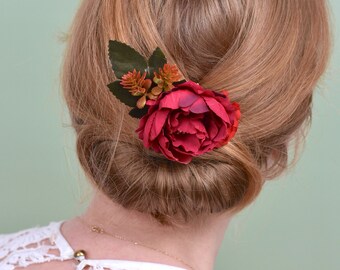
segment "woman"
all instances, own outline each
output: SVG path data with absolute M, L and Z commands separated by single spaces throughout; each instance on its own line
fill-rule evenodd
M 77 137 L 77 151 L 80 162 L 94 190 L 94 197 L 84 214 L 69 220 L 50 223 L 47 227 L 33 228 L 0 237 L 0 269 L 16 269 L 22 266 L 29 270 L 50 269 L 213 269 L 215 259 L 225 232 L 232 217 L 256 198 L 266 180 L 276 178 L 295 161 L 288 162 L 288 148 L 291 141 L 297 148 L 302 142 L 303 132 L 310 122 L 313 90 L 326 68 L 329 55 L 329 28 L 325 0 L 271 0 L 255 1 L 249 0 L 183 1 L 83 0 L 73 22 L 63 65 L 62 80 L 63 91 Z M 108 91 L 108 84 L 120 78 L 115 70 L 115 58 L 108 54 L 109 40 L 117 40 L 129 45 L 147 59 L 158 46 L 165 54 L 167 62 L 177 66 L 179 72 L 185 80 L 197 83 L 193 88 L 202 87 L 220 93 L 227 89 L 230 100 L 239 104 L 241 113 L 238 124 L 228 142 L 206 152 L 197 151 L 191 160 L 183 158 L 171 159 L 172 148 L 165 147 L 160 153 L 145 145 L 152 143 L 136 132 L 137 127 L 145 129 L 142 121 L 129 115 L 130 108 L 119 100 L 113 91 Z

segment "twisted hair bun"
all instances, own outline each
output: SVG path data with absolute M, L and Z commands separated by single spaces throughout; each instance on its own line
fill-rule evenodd
M 288 157 L 289 141 L 299 144 L 301 136 L 310 122 L 313 89 L 326 67 L 329 56 L 329 29 L 326 4 L 324 0 L 264 0 L 260 1 L 246 0 L 183 1 L 173 0 L 164 1 L 144 0 L 139 1 L 121 0 L 83 0 L 75 17 L 71 28 L 62 70 L 62 87 L 77 137 L 77 153 L 81 164 L 91 182 L 112 200 L 127 208 L 149 214 L 165 226 L 187 222 L 199 215 L 240 210 L 253 201 L 260 191 L 264 181 L 280 175 L 291 163 Z M 225 146 L 195 158 L 190 164 L 186 165 L 167 160 L 163 156 L 145 148 L 135 132 L 139 120 L 128 116 L 128 108 L 120 103 L 107 89 L 107 84 L 115 79 L 107 54 L 107 47 L 109 39 L 117 39 L 130 45 L 147 58 L 158 45 L 165 54 L 169 63 L 176 64 L 186 80 L 193 80 L 206 88 L 218 91 L 227 89 L 231 99 L 239 103 L 242 110 L 242 117 L 235 137 Z

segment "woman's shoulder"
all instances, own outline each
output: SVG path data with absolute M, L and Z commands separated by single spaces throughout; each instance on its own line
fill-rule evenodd
M 77 262 L 74 258 L 75 252 L 60 230 L 63 221 L 52 221 L 47 225 L 34 227 L 7 234 L 0 234 L 0 270 L 15 270 L 24 267 L 28 270 L 47 270 L 61 269 L 65 270 L 70 269 L 82 270 L 87 269 L 93 270 L 98 269 L 102 270 L 106 269 L 111 270 L 125 269 L 134 270 L 184 270 L 186 269 L 173 266 L 151 262 L 122 260 L 102 259 L 83 259 Z
M 63 221 L 52 221 L 47 225 L 40 225 L 8 234 L 0 234 L 0 270 L 12 270 L 18 267 L 26 267 L 33 264 L 48 262 L 54 260 L 61 261 L 73 258 L 73 249 L 64 241 L 59 232 L 60 225 Z

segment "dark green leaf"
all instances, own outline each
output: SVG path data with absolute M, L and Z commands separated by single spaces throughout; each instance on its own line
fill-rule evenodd
M 120 80 L 117 80 L 107 85 L 112 93 L 122 102 L 127 105 L 131 107 L 135 107 L 138 99 L 141 97 L 137 96 L 134 96 L 130 93 L 128 89 L 123 88 L 121 84 L 120 86 Z
M 186 80 L 185 79 L 171 83 L 175 86 L 178 84 L 180 84 L 186 82 Z
M 129 113 L 129 115 L 135 118 L 142 118 L 148 111 L 148 106 L 145 106 L 145 107 L 141 109 L 137 108 L 132 109 Z
M 147 70 L 147 63 L 145 58 L 134 49 L 128 45 L 119 41 L 115 40 L 109 40 L 109 56 L 112 66 L 114 72 L 117 79 L 121 79 L 122 76 L 129 71 L 133 71 L 134 68 L 142 73 Z
M 167 61 L 165 56 L 164 54 L 158 46 L 154 51 L 150 57 L 148 61 L 149 71 L 149 73 L 152 77 L 155 70 L 157 73 L 160 67 L 161 69 L 166 62 Z

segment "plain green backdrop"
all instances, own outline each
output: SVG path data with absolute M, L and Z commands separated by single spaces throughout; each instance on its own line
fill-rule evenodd
M 0 0 L 0 183 L 0 233 L 8 233 L 38 225 L 44 225 L 53 220 L 67 219 L 81 212 L 86 206 L 89 190 L 76 158 L 73 133 L 69 125 L 68 115 L 60 94 L 59 72 L 64 45 L 59 40 L 68 27 L 79 1 L 63 0 Z M 279 179 L 267 183 L 257 200 L 234 219 L 226 233 L 216 264 L 216 270 L 304 270 L 336 270 L 340 269 L 340 148 L 339 138 L 340 128 L 339 113 L 340 95 L 338 90 L 340 59 L 339 49 L 340 1 L 332 0 L 331 5 L 334 38 L 333 55 L 329 68 L 315 93 L 312 125 L 305 148 L 295 169 Z

